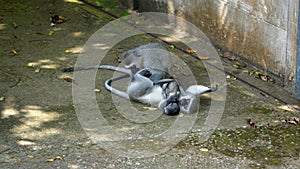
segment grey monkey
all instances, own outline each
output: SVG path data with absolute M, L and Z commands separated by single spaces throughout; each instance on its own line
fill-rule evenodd
M 191 86 L 186 90 L 183 89 L 177 80 L 173 79 L 168 73 L 171 66 L 170 55 L 168 51 L 161 45 L 157 43 L 151 43 L 149 44 L 143 45 L 123 53 L 121 57 L 124 68 L 107 65 L 100 65 L 76 68 L 67 68 L 63 69 L 63 72 L 68 72 L 81 70 L 100 69 L 108 69 L 124 73 L 125 75 L 108 79 L 105 83 L 105 86 L 107 90 L 119 96 L 128 100 L 131 100 L 158 107 L 161 110 L 168 115 L 176 115 L 181 111 L 186 114 L 193 113 L 196 109 L 194 108 L 197 103 L 196 95 L 214 91 L 218 88 L 211 88 L 199 85 L 195 85 Z M 111 83 L 126 77 L 130 77 L 131 79 L 126 92 L 115 89 L 111 86 Z

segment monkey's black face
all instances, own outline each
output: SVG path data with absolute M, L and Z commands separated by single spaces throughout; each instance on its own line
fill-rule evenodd
M 178 97 L 177 93 L 175 94 L 170 96 L 167 100 L 167 102 L 164 108 L 164 114 L 169 115 L 178 115 L 180 111 L 180 107 L 178 99 Z
M 171 103 L 170 103 L 164 107 L 164 114 L 172 116 L 174 115 L 178 115 L 180 111 L 180 107 L 178 103 L 177 102 L 173 102 Z

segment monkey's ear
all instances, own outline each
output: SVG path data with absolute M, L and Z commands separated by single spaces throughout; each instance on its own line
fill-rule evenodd
M 190 96 L 183 96 L 185 97 L 181 97 L 179 101 L 180 107 L 180 111 L 184 113 L 185 114 L 191 114 L 197 112 L 199 107 L 199 102 L 198 97 Z

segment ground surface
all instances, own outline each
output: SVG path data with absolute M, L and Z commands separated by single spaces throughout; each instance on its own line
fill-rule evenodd
M 295 119 L 300 117 L 299 111 L 292 107 L 299 106 L 292 96 L 286 93 L 281 89 L 279 79 L 274 83 L 254 77 L 260 73 L 250 72 L 256 69 L 248 64 L 246 68 L 242 66 L 238 70 L 232 55 L 220 51 L 225 69 L 239 78 L 227 75 L 227 98 L 225 110 L 220 123 L 214 134 L 205 142 L 201 141 L 200 130 L 210 106 L 210 95 L 201 96 L 201 109 L 197 120 L 191 131 L 181 142 L 166 152 L 152 157 L 135 159 L 113 155 L 99 145 L 92 142 L 80 124 L 73 106 L 72 95 L 72 85 L 65 77 L 72 77 L 72 73 L 62 73 L 61 68 L 73 66 L 82 47 L 91 35 L 100 28 L 114 19 L 110 16 L 102 12 L 98 12 L 89 7 L 75 3 L 54 0 L 28 1 L 17 0 L 6 2 L 0 0 L 0 82 L 0 109 L 1 113 L 0 164 L 0 168 L 277 168 L 300 168 L 300 126 Z M 100 89 L 96 93 L 97 101 L 104 116 L 116 129 L 129 134 L 134 133 L 134 129 L 147 132 L 164 131 L 159 127 L 167 127 L 176 117 L 163 116 L 154 123 L 147 126 L 140 125 L 127 121 L 119 115 L 114 107 L 111 94 L 105 90 L 103 82 L 113 74 L 108 71 L 100 71 L 96 78 L 95 88 Z M 141 35 L 124 40 L 111 50 L 104 59 L 103 64 L 118 65 L 117 58 L 123 52 L 134 47 L 157 40 L 145 35 Z M 200 61 L 174 49 L 174 53 L 182 58 L 193 71 L 197 73 L 196 79 L 200 84 L 209 85 L 207 74 L 203 65 Z M 99 1 L 102 8 L 119 16 L 127 14 L 117 3 L 107 3 Z M 67 17 L 67 21 L 54 27 L 50 26 L 49 16 L 56 14 Z M 245 83 L 252 84 L 274 95 L 276 98 L 271 97 Z M 143 106 L 138 105 L 139 109 L 143 110 Z M 151 145 L 155 151 L 156 145 Z

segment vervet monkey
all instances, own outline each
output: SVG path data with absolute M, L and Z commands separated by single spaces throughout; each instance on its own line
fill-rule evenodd
M 102 65 L 74 68 L 67 68 L 63 69 L 63 72 L 69 72 L 82 70 L 99 69 L 108 69 L 124 73 L 125 75 L 108 79 L 105 83 L 105 86 L 107 90 L 125 99 L 139 102 L 157 107 L 168 115 L 176 115 L 181 111 L 186 114 L 194 113 L 197 102 L 197 95 L 214 91 L 218 88 L 211 88 L 199 85 L 192 85 L 186 90 L 183 89 L 177 80 L 173 79 L 168 73 L 171 66 L 170 54 L 163 46 L 157 43 L 151 43 L 149 44 L 143 45 L 123 53 L 121 57 L 124 68 L 107 65 Z M 112 87 L 111 83 L 127 77 L 132 77 L 126 92 L 118 90 Z

